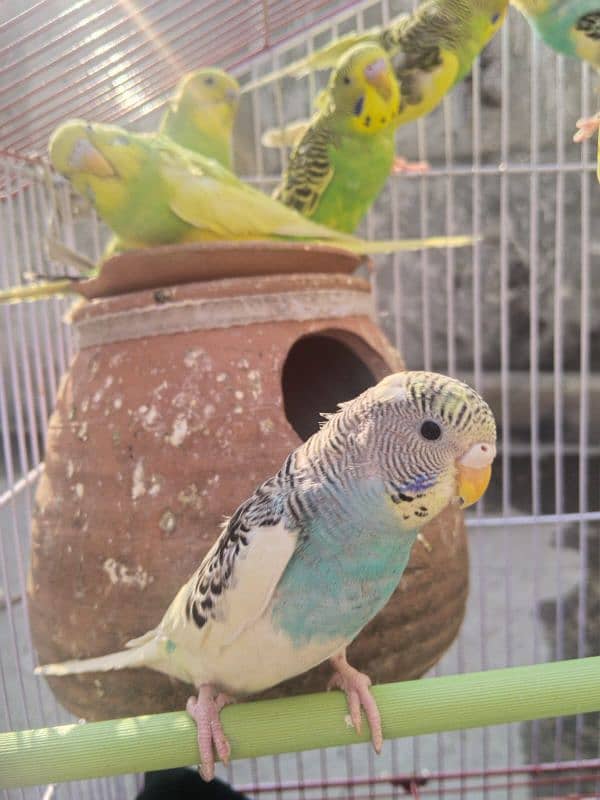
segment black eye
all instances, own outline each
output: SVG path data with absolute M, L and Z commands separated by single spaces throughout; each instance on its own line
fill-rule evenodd
M 492 24 L 495 24 L 499 18 L 500 16 L 500 14 L 499 13 L 495 13 L 494 15 L 493 13 L 491 20 Z
M 205 77 L 204 82 L 206 85 L 213 85 L 214 83 L 215 82 L 213 77 L 209 76 L 207 77 Z
M 420 432 L 424 439 L 432 441 L 441 438 L 442 432 L 440 426 L 435 422 L 431 420 L 427 420 L 421 425 Z
M 343 81 L 345 84 L 349 84 L 351 83 L 351 79 L 347 76 L 344 76 Z

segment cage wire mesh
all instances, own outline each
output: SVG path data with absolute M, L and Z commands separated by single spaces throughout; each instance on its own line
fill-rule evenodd
M 591 76 L 586 66 L 553 55 L 532 36 L 524 20 L 511 8 L 506 25 L 482 55 L 473 72 L 430 117 L 398 130 L 397 152 L 431 162 L 427 176 L 391 179 L 362 228 L 365 236 L 393 237 L 471 232 L 482 237 L 472 248 L 378 258 L 372 279 L 379 321 L 410 367 L 440 370 L 469 380 L 492 402 L 500 427 L 499 456 L 490 491 L 468 519 L 471 549 L 471 583 L 467 614 L 459 638 L 432 672 L 440 675 L 599 654 L 600 645 L 600 348 L 594 344 L 600 331 L 599 194 L 591 148 L 570 143 L 574 119 L 592 108 Z M 16 284 L 25 272 L 65 272 L 65 265 L 47 262 L 43 244 L 52 205 L 55 233 L 68 245 L 95 260 L 107 235 L 88 207 L 54 176 L 49 182 L 37 159 L 53 126 L 72 115 L 154 129 L 162 103 L 181 72 L 211 62 L 232 69 L 243 84 L 301 56 L 340 34 L 384 23 L 409 6 L 403 2 L 178 2 L 114 3 L 84 0 L 68 5 L 42 0 L 21 11 L 19 3 L 4 4 L 0 33 L 0 183 L 0 286 Z M 378 759 L 363 745 L 234 763 L 218 774 L 252 796 L 286 798 L 508 797 L 600 797 L 599 714 L 388 741 Z M 25 608 L 29 529 L 35 483 L 43 467 L 43 438 L 60 380 L 74 351 L 70 328 L 62 320 L 72 300 L 56 299 L 1 308 L 0 420 L 2 444 L 0 467 L 0 645 L 1 727 L 5 730 L 43 726 L 71 720 L 32 671 L 35 661 Z M 307 115 L 325 74 L 285 80 L 244 95 L 236 128 L 236 172 L 269 191 L 285 164 L 286 152 L 261 147 L 262 131 Z M 124 777 L 5 792 L 5 798 L 133 798 L 139 779 Z

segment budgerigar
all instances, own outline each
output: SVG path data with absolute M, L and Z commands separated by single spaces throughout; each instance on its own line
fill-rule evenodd
M 239 86 L 235 78 L 222 70 L 211 68 L 205 68 L 189 74 L 182 79 L 169 103 L 160 125 L 159 132 L 167 136 L 179 145 L 207 157 L 214 159 L 228 169 L 233 169 L 232 138 L 233 126 L 239 102 Z
M 359 731 L 364 708 L 376 751 L 383 745 L 379 710 L 369 690 L 370 679 L 347 664 L 345 649 L 391 596 L 405 568 L 420 529 L 453 501 L 467 506 L 477 501 L 488 485 L 495 450 L 496 430 L 491 409 L 474 390 L 457 380 L 430 372 L 403 372 L 389 376 L 329 416 L 322 428 L 288 456 L 278 473 L 264 482 L 235 512 L 197 570 L 180 590 L 156 628 L 127 643 L 127 650 L 104 656 L 39 667 L 37 673 L 56 675 L 147 666 L 195 685 L 198 695 L 188 700 L 187 709 L 197 723 L 201 764 L 207 780 L 214 775 L 213 745 L 222 761 L 230 757 L 230 748 L 219 719 L 220 709 L 234 697 L 259 692 L 329 659 L 335 672 L 331 685 L 346 692 L 352 723 Z
M 76 120 L 64 124 L 53 135 L 50 142 L 50 158 L 55 168 L 69 179 L 75 190 L 88 197 L 102 218 L 118 236 L 126 249 L 163 244 L 199 241 L 280 239 L 325 242 L 356 252 L 388 252 L 395 249 L 417 249 L 423 246 L 446 246 L 449 241 L 464 244 L 469 240 L 467 236 L 455 240 L 442 237 L 432 239 L 391 242 L 368 242 L 315 223 L 244 183 L 215 161 L 180 147 L 159 134 L 134 134 L 116 126 L 92 124 Z
M 361 43 L 343 56 L 331 78 L 326 96 L 307 129 L 292 151 L 287 169 L 272 196 L 313 220 L 352 234 L 388 179 L 394 157 L 394 128 L 392 122 L 399 106 L 400 95 L 389 59 L 381 46 Z
M 558 52 L 588 62 L 600 74 L 600 0 L 512 0 L 512 4 L 522 12 L 532 27 L 546 44 Z M 578 120 L 577 124 L 578 130 L 574 136 L 574 141 L 581 141 L 590 137 L 600 128 L 600 111 L 595 116 Z
M 358 43 L 370 42 L 378 44 L 386 50 L 391 58 L 400 90 L 401 99 L 395 125 L 402 125 L 429 113 L 438 105 L 446 94 L 471 71 L 473 61 L 500 27 L 506 15 L 509 0 L 424 0 L 413 13 L 401 15 L 385 28 L 374 28 L 361 34 L 348 34 L 303 59 L 266 76 L 242 89 L 242 92 L 285 75 L 302 76 L 314 70 L 333 68 L 341 55 Z
M 214 68 L 204 68 L 183 76 L 169 102 L 159 127 L 159 132 L 180 146 L 215 160 L 231 171 L 233 164 L 233 151 L 232 146 L 233 126 L 239 103 L 239 85 L 235 78 L 222 70 Z M 102 255 L 101 263 L 124 249 L 118 237 L 113 237 L 108 243 Z

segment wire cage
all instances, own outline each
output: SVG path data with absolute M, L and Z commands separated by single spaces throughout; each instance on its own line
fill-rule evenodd
M 378 257 L 372 279 L 379 322 L 411 368 L 436 369 L 468 380 L 491 402 L 500 425 L 499 456 L 490 490 L 468 518 L 471 553 L 471 581 L 467 612 L 459 638 L 432 672 L 439 675 L 600 654 L 600 325 L 600 201 L 592 149 L 570 143 L 575 118 L 592 109 L 592 81 L 588 68 L 547 51 L 513 8 L 505 25 L 477 62 L 472 73 L 432 115 L 398 131 L 397 152 L 431 162 L 427 175 L 391 178 L 360 232 L 371 237 L 420 236 L 469 232 L 482 237 L 469 249 Z M 232 70 L 242 85 L 346 32 L 386 22 L 410 5 L 394 0 L 355 2 L 304 0 L 193 3 L 188 0 L 80 0 L 66 4 L 53 0 L 3 3 L 0 36 L 0 286 L 16 284 L 26 272 L 64 272 L 67 266 L 49 261 L 43 247 L 52 208 L 54 232 L 65 244 L 96 260 L 107 235 L 88 207 L 42 167 L 47 134 L 62 120 L 76 115 L 152 131 L 164 100 L 182 72 L 211 62 Z M 380 758 L 363 745 L 237 762 L 217 773 L 250 796 L 272 798 L 367 798 L 432 797 L 507 798 L 600 796 L 599 713 L 386 742 Z M 0 308 L 0 587 L 0 725 L 6 730 L 43 726 L 71 720 L 32 671 L 35 663 L 25 606 L 29 529 L 35 483 L 42 470 L 45 425 L 74 347 L 64 316 L 72 301 L 57 299 Z M 275 184 L 287 157 L 284 150 L 264 150 L 259 139 L 265 130 L 307 115 L 325 76 L 321 73 L 298 80 L 286 79 L 243 95 L 236 132 L 236 172 L 268 192 Z M 6 792 L 9 798 L 134 798 L 139 779 L 128 776 Z

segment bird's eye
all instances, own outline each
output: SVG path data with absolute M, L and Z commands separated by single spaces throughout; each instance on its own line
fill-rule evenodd
M 348 84 L 347 85 L 351 83 L 351 79 L 347 76 L 344 76 L 343 79 L 344 84 Z
M 207 85 L 213 85 L 215 81 L 214 82 L 214 78 L 211 76 L 207 76 L 206 78 L 205 76 L 204 83 Z
M 126 136 L 118 135 L 113 139 L 112 144 L 118 146 L 127 146 L 129 145 L 129 141 Z
M 420 432 L 422 437 L 427 440 L 432 441 L 439 439 L 441 437 L 442 433 L 441 427 L 435 422 L 431 420 L 427 420 L 421 425 Z
M 494 13 L 491 18 L 491 23 L 494 24 L 497 22 L 500 16 L 499 12 Z

